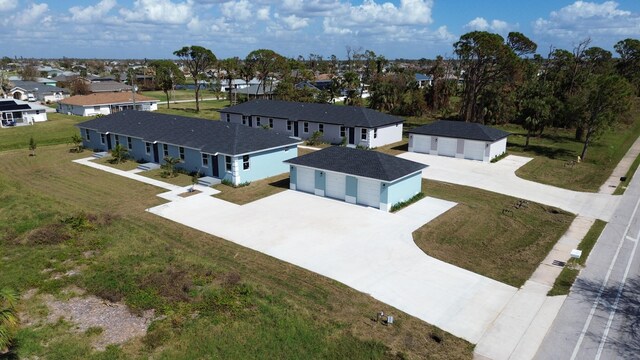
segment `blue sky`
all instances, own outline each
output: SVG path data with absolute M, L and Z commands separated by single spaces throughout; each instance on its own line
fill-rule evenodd
M 314 53 L 327 57 L 333 54 L 344 59 L 346 46 L 372 50 L 389 58 L 432 58 L 438 55 L 452 57 L 452 44 L 464 33 L 474 30 L 485 30 L 505 35 L 510 31 L 520 31 L 539 44 L 539 53 L 546 54 L 550 46 L 568 49 L 587 37 L 591 38 L 591 44 L 611 50 L 616 42 L 629 37 L 640 38 L 640 0 L 594 1 L 537 0 L 222 0 L 0 0 L 0 56 L 110 58 L 171 58 L 173 51 L 185 45 L 201 45 L 209 48 L 220 58 L 232 56 L 245 57 L 250 51 L 260 48 L 269 48 L 289 57 Z

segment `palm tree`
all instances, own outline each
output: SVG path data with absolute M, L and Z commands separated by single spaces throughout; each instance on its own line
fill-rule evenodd
M 163 160 L 164 160 L 164 164 L 160 167 L 164 170 L 163 175 L 165 175 L 165 177 L 174 177 L 175 175 L 175 169 L 176 165 L 177 165 L 183 161 L 179 158 L 175 158 L 170 156 L 166 156 Z
M 76 133 L 71 137 L 71 141 L 76 149 L 71 150 L 74 151 L 78 153 L 83 151 L 82 141 L 83 141 L 81 136 L 80 135 Z
M 111 150 L 112 162 L 116 164 L 126 161 L 126 159 L 128 155 L 128 151 L 122 144 L 118 144 Z
M 19 321 L 16 308 L 18 296 L 14 291 L 8 288 L 2 288 L 0 291 L 0 354 L 4 354 L 8 352 L 12 345 L 14 337 L 18 327 Z

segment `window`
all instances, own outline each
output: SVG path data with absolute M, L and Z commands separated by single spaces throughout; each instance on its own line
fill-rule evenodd
M 114 135 L 116 147 L 118 145 L 120 145 L 119 137 L 118 135 Z
M 249 170 L 250 166 L 249 159 L 249 155 L 244 155 L 242 159 L 243 161 L 243 170 Z
M 181 160 L 184 160 L 185 158 L 185 152 L 183 147 L 179 147 L 179 156 Z
M 145 142 L 145 148 L 146 154 L 150 154 L 151 152 L 151 143 L 147 142 Z
M 101 144 L 105 144 L 106 140 L 106 135 L 104 134 L 100 134 L 100 140 Z
M 377 128 L 374 129 L 374 134 L 373 135 L 374 139 L 377 138 Z
M 167 144 L 163 144 L 163 155 L 164 157 L 168 157 L 169 155 L 168 146 Z
M 230 122 L 230 114 L 227 113 L 226 116 L 226 121 L 229 122 Z
M 319 125 L 318 123 L 318 131 L 322 132 L 323 134 L 324 132 L 324 124 L 320 123 Z
M 232 171 L 232 160 L 231 156 L 225 156 L 225 165 L 226 171 Z
M 269 127 L 272 128 L 273 128 L 273 119 L 270 118 L 269 121 Z
M 244 116 L 243 114 L 242 119 L 242 124 L 245 125 L 246 125 L 247 121 L 247 116 Z
M 304 133 L 308 133 L 309 131 L 309 124 L 308 122 L 304 122 L 304 126 L 303 129 Z
M 256 117 L 256 126 L 261 126 L 261 121 L 260 117 Z
M 209 157 L 208 155 L 203 153 L 202 156 L 202 166 L 204 167 L 208 167 L 209 163 Z
M 131 137 L 127 137 L 127 146 L 130 151 L 132 148 L 132 141 Z
M 367 138 L 367 129 L 363 129 L 365 128 L 361 129 L 361 138 L 362 140 L 366 140 Z
M 294 122 L 290 121 L 287 121 L 287 130 L 290 131 L 292 130 L 292 123 Z
M 100 111 L 100 106 L 94 106 L 93 109 L 94 107 L 94 111 Z
M 90 133 L 88 129 L 85 129 L 85 137 L 87 141 L 90 141 Z
M 340 137 L 344 137 L 342 138 L 346 137 L 346 130 L 344 126 L 341 126 L 340 129 Z

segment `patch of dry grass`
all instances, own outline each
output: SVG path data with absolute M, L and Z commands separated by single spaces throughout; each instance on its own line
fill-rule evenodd
M 216 185 L 213 187 L 221 192 L 212 196 L 237 204 L 242 205 L 276 194 L 289 188 L 289 173 L 285 173 L 279 175 L 257 181 L 251 182 L 249 185 L 235 188 L 231 186 L 223 184 Z

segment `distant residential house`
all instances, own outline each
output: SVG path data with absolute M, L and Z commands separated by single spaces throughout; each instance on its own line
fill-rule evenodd
M 237 124 L 232 124 L 216 121 L 155 113 L 129 110 L 93 119 L 76 125 L 80 130 L 85 148 L 101 151 L 107 151 L 120 144 L 127 149 L 131 157 L 141 162 L 150 162 L 162 164 L 167 156 L 178 158 L 182 161 L 177 167 L 190 172 L 198 172 L 202 175 L 228 181 L 236 185 L 257 180 L 288 172 L 289 166 L 283 162 L 297 156 L 297 145 L 301 142 L 284 134 L 262 129 L 253 129 Z
M 52 86 L 56 86 L 56 81 L 49 78 L 36 77 L 34 81 L 40 83 L 44 85 Z M 11 76 L 7 79 L 12 82 L 17 81 L 22 81 L 22 77 L 20 76 Z
M 389 211 L 393 205 L 410 199 L 421 191 L 422 178 L 421 174 L 426 165 L 403 159 L 379 152 L 337 146 L 334 146 L 314 152 L 286 161 L 290 166 L 290 188 L 324 197 L 329 197 L 351 203 L 372 207 L 385 211 Z
M 248 99 L 272 99 L 275 91 L 276 86 L 274 83 L 273 85 L 267 84 L 266 86 L 261 84 L 251 85 L 247 87 L 235 89 L 232 90 L 232 94 L 246 97 Z
M 314 132 L 318 131 L 322 133 L 322 140 L 327 143 L 338 144 L 344 141 L 349 145 L 370 148 L 382 146 L 402 140 L 403 119 L 364 107 L 340 106 L 328 104 L 308 103 L 268 100 L 254 100 L 220 110 L 222 121 L 241 124 L 251 127 L 260 127 L 265 126 L 301 139 L 308 139 Z
M 105 92 L 86 95 L 78 95 L 70 97 L 59 102 L 57 111 L 61 113 L 72 114 L 82 116 L 107 115 L 125 110 L 156 111 L 159 100 L 138 94 L 135 94 L 135 99 L 131 92 Z
M 104 80 L 106 81 L 93 81 L 88 85 L 89 91 L 93 93 L 116 92 L 132 92 L 132 87 L 126 84 L 114 81 L 110 81 Z
M 414 77 L 416 82 L 417 83 L 419 88 L 423 88 L 427 86 L 431 86 L 432 85 L 433 77 L 432 75 L 428 75 L 424 74 L 416 73 Z
M 37 122 L 47 121 L 46 107 L 35 103 L 31 103 L 19 100 L 11 99 L 0 99 L 0 116 L 1 120 L 0 127 L 4 127 L 20 125 L 31 125 Z
M 511 133 L 480 124 L 457 121 L 440 120 L 434 123 L 415 128 L 409 131 L 409 138 L 408 151 L 414 152 L 488 162 L 494 158 L 506 153 L 507 138 Z
M 55 86 L 51 86 L 33 81 L 13 81 L 14 87 L 9 91 L 9 95 L 15 99 L 20 100 L 28 100 L 30 94 L 36 99 L 40 101 L 51 102 L 56 102 L 61 100 L 70 96 L 69 90 Z

